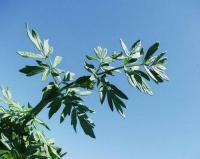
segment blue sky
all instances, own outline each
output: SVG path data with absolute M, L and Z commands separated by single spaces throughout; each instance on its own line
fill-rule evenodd
M 152 84 L 151 85 L 155 95 L 150 97 L 137 91 L 128 85 L 125 79 L 115 79 L 116 84 L 129 95 L 129 101 L 127 102 L 126 119 L 122 119 L 116 112 L 112 113 L 108 108 L 107 104 L 101 106 L 96 93 L 86 101 L 97 113 L 92 116 L 97 125 L 95 129 L 97 139 L 91 139 L 83 134 L 81 129 L 75 134 L 68 120 L 60 126 L 58 116 L 48 120 L 46 110 L 39 115 L 51 126 L 52 130 L 48 135 L 55 138 L 57 142 L 69 154 L 64 158 L 75 159 L 108 159 L 112 158 L 119 159 L 200 159 L 200 107 L 199 94 L 200 86 L 199 82 L 200 72 L 200 54 L 199 50 L 200 36 L 200 2 L 197 0 L 184 1 L 178 0 L 168 0 L 164 1 L 156 0 L 142 0 L 138 1 L 130 0 L 113 0 L 107 1 L 87 0 L 83 1 L 79 0 L 63 0 L 55 1 L 41 0 L 17 1 L 5 0 L 0 2 L 0 74 L 1 72 L 0 84 L 11 88 L 15 98 L 22 103 L 26 105 L 28 101 L 35 105 L 41 96 L 41 89 L 47 84 L 39 81 L 39 76 L 28 78 L 17 71 L 26 64 L 32 63 L 32 61 L 20 58 L 15 52 L 18 50 L 33 50 L 33 46 L 25 35 L 25 23 L 28 22 L 30 26 L 36 28 L 40 33 L 42 37 L 49 38 L 51 43 L 54 47 L 56 54 L 64 57 L 61 67 L 76 73 L 77 75 L 86 73 L 83 68 L 84 54 L 93 52 L 93 48 L 99 45 L 106 47 L 111 51 L 116 50 L 120 50 L 119 39 L 123 38 L 126 43 L 130 45 L 138 39 L 142 40 L 143 44 L 146 49 L 155 41 L 160 41 L 160 51 L 168 50 L 168 68 L 167 72 L 171 79 L 170 81 L 159 86 Z

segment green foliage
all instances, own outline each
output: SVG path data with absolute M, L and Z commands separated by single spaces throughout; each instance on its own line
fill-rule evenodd
M 151 46 L 145 54 L 140 40 L 136 41 L 129 50 L 125 43 L 120 38 L 122 49 L 121 53 L 114 52 L 108 55 L 108 50 L 99 46 L 94 49 L 95 57 L 91 55 L 86 55 L 86 57 L 90 62 L 85 61 L 84 64 L 85 69 L 89 72 L 89 75 L 80 77 L 73 79 L 75 74 L 69 71 L 65 71 L 56 67 L 62 62 L 62 56 L 56 56 L 53 63 L 51 60 L 52 50 L 47 40 L 41 40 L 40 37 L 36 31 L 27 29 L 28 35 L 31 40 L 41 54 L 24 54 L 20 51 L 16 52 L 23 57 L 28 57 L 34 59 L 41 56 L 40 61 L 36 60 L 38 66 L 27 66 L 19 71 L 25 73 L 28 77 L 39 73 L 43 73 L 41 80 L 45 81 L 50 74 L 54 81 L 45 88 L 52 86 L 56 86 L 57 92 L 52 94 L 52 99 L 45 99 L 49 105 L 49 119 L 61 108 L 63 109 L 60 119 L 62 123 L 67 116 L 71 116 L 71 124 L 76 132 L 77 122 L 79 121 L 80 125 L 85 133 L 91 137 L 95 137 L 93 131 L 94 125 L 93 123 L 86 113 L 93 113 L 89 111 L 82 112 L 80 108 L 82 106 L 89 108 L 84 104 L 82 97 L 91 93 L 84 90 L 94 90 L 96 85 L 100 95 L 100 102 L 102 105 L 107 97 L 109 107 L 113 111 L 115 109 L 124 117 L 125 117 L 123 109 L 127 107 L 126 106 L 123 100 L 127 100 L 128 98 L 123 92 L 108 80 L 110 76 L 114 76 L 116 72 L 120 72 L 121 69 L 127 77 L 130 84 L 137 89 L 150 95 L 153 95 L 152 91 L 147 83 L 151 78 L 154 82 L 159 83 L 169 79 L 165 73 L 165 66 L 164 66 L 166 59 L 163 53 L 157 56 L 154 55 L 158 48 L 159 44 L 157 42 Z M 118 67 L 114 67 L 114 62 L 122 64 Z M 44 94 L 48 94 L 47 90 Z
M 114 85 L 109 83 L 110 82 L 105 82 L 107 83 L 102 84 L 99 89 L 100 101 L 102 105 L 104 101 L 106 96 L 107 96 L 108 103 L 111 110 L 113 111 L 114 109 L 113 105 L 116 109 L 124 118 L 125 116 L 123 112 L 123 108 L 127 108 L 126 107 L 123 101 L 121 100 L 123 99 L 127 100 L 128 98 L 125 94 Z
M 26 76 L 32 76 L 45 71 L 45 67 L 37 66 L 27 66 L 24 68 L 20 69 L 20 72 L 26 74 Z
M 152 80 L 157 84 L 169 79 L 165 72 L 165 64 L 167 59 L 164 52 L 155 57 L 155 53 L 158 49 L 159 43 L 154 44 L 145 52 L 140 40 L 136 41 L 129 49 L 121 38 L 120 40 L 122 51 L 118 52 L 115 51 L 109 54 L 107 49 L 99 46 L 94 49 L 95 56 L 90 55 L 86 55 L 86 61 L 84 61 L 84 67 L 88 72 L 88 74 L 77 78 L 73 72 L 63 70 L 58 67 L 63 58 L 60 56 L 56 56 L 53 59 L 53 48 L 47 39 L 42 40 L 39 35 L 35 30 L 29 30 L 27 25 L 27 33 L 29 38 L 36 48 L 37 49 L 36 53 L 29 51 L 16 51 L 19 55 L 25 58 L 29 58 L 35 60 L 36 64 L 33 66 L 26 66 L 18 71 L 28 76 L 33 76 L 41 73 L 41 81 L 45 81 L 46 79 L 51 77 L 52 81 L 42 90 L 42 97 L 40 102 L 35 106 L 22 106 L 12 100 L 12 96 L 8 89 L 2 89 L 2 93 L 4 97 L 1 101 L 8 106 L 8 110 L 1 106 L 0 113 L 1 116 L 0 121 L 1 125 L 0 132 L 0 158 L 29 159 L 41 158 L 56 159 L 60 158 L 65 154 L 61 154 L 61 149 L 55 146 L 54 142 L 44 136 L 44 133 L 39 129 L 39 125 L 49 129 L 47 125 L 36 117 L 46 106 L 49 111 L 49 119 L 53 117 L 57 112 L 61 112 L 60 117 L 60 123 L 64 122 L 66 118 L 70 118 L 73 129 L 77 132 L 77 126 L 79 125 L 87 136 L 95 138 L 94 128 L 95 126 L 94 122 L 90 119 L 89 115 L 95 113 L 92 109 L 84 103 L 84 96 L 90 95 L 96 88 L 99 93 L 100 103 L 103 105 L 107 98 L 107 103 L 112 112 L 115 110 L 123 117 L 125 117 L 124 110 L 126 108 L 125 101 L 129 99 L 126 94 L 115 85 L 110 79 L 120 73 L 126 76 L 129 83 L 140 91 L 152 95 L 152 91 L 147 83 Z
M 32 109 L 30 105 L 28 107 L 22 106 L 18 103 L 13 100 L 10 91 L 6 88 L 2 88 L 3 98 L 0 99 L 5 106 L 0 106 L 0 126 L 1 124 L 0 131 L 0 158 L 5 159 L 33 159 L 37 158 L 50 159 L 57 159 L 61 158 L 64 154 L 61 154 L 61 148 L 57 147 L 51 139 L 46 138 L 43 132 L 40 128 L 41 126 L 49 129 L 45 123 L 39 119 L 34 116 L 28 123 L 24 124 L 24 122 Z

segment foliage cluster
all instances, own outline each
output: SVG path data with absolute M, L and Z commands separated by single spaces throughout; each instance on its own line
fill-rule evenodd
M 153 93 L 147 82 L 151 80 L 158 84 L 166 80 L 169 80 L 165 72 L 166 57 L 164 52 L 156 56 L 154 55 L 159 46 L 158 42 L 155 43 L 145 52 L 140 40 L 136 41 L 129 50 L 121 38 L 120 43 L 123 51 L 119 52 L 114 51 L 109 54 L 106 48 L 98 47 L 94 49 L 95 56 L 90 55 L 86 55 L 86 59 L 84 63 L 84 68 L 88 71 L 88 75 L 76 77 L 74 72 L 64 70 L 59 68 L 59 64 L 63 61 L 61 56 L 53 56 L 53 48 L 47 39 L 42 40 L 39 35 L 35 30 L 29 30 L 27 25 L 27 33 L 29 38 L 36 48 L 37 52 L 23 51 L 16 52 L 23 57 L 35 60 L 35 65 L 27 65 L 21 69 L 19 71 L 27 76 L 33 76 L 41 73 L 41 80 L 44 81 L 51 76 L 52 80 L 42 91 L 42 97 L 39 103 L 34 107 L 29 104 L 26 106 L 22 106 L 13 100 L 10 91 L 6 88 L 2 88 L 3 98 L 0 100 L 6 105 L 1 107 L 0 108 L 0 121 L 1 125 L 0 130 L 0 154 L 1 158 L 24 159 L 31 159 L 36 158 L 41 159 L 45 159 L 49 158 L 54 159 L 61 158 L 64 154 L 61 153 L 61 148 L 56 147 L 53 141 L 47 138 L 46 138 L 42 130 L 39 125 L 41 125 L 48 129 L 48 126 L 36 117 L 46 106 L 49 110 L 49 119 L 61 109 L 60 122 L 61 124 L 68 116 L 71 120 L 71 124 L 75 131 L 77 131 L 77 124 L 79 123 L 85 134 L 95 139 L 94 128 L 95 124 L 88 115 L 95 112 L 92 109 L 84 103 L 83 96 L 89 96 L 93 90 L 98 90 L 99 94 L 100 103 L 103 104 L 106 98 L 111 111 L 115 110 L 123 117 L 125 117 L 124 110 L 126 107 L 124 101 L 128 99 L 127 95 L 109 80 L 113 77 L 121 73 L 125 75 L 130 85 L 143 92 L 153 96 Z M 113 66 L 118 65 L 117 68 Z

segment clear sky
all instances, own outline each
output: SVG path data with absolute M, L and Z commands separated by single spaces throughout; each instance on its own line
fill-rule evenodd
M 84 74 L 83 63 L 85 53 L 93 53 L 93 48 L 99 45 L 106 47 L 111 51 L 116 50 L 120 50 L 119 39 L 123 38 L 126 43 L 130 45 L 138 39 L 142 39 L 145 49 L 155 41 L 160 41 L 160 51 L 168 50 L 168 68 L 167 72 L 171 79 L 170 81 L 158 86 L 151 84 L 155 94 L 153 97 L 140 93 L 128 85 L 125 79 L 115 79 L 116 84 L 129 95 L 129 101 L 127 102 L 126 119 L 122 119 L 116 112 L 113 114 L 105 103 L 102 107 L 96 94 L 86 101 L 97 113 L 92 116 L 97 125 L 95 129 L 97 139 L 92 139 L 84 135 L 81 129 L 75 134 L 68 119 L 64 124 L 60 125 L 58 115 L 50 120 L 47 120 L 47 111 L 41 113 L 40 117 L 48 123 L 53 130 L 47 135 L 55 138 L 58 145 L 60 145 L 69 154 L 63 159 L 181 159 L 200 159 L 200 107 L 199 94 L 200 86 L 199 82 L 200 76 L 200 53 L 199 49 L 200 39 L 200 1 L 196 0 L 141 0 L 137 1 L 131 0 L 78 0 L 22 0 L 18 1 L 10 0 L 0 0 L 0 84 L 11 88 L 16 99 L 22 103 L 27 104 L 29 100 L 34 106 L 41 97 L 41 89 L 47 84 L 39 81 L 39 76 L 28 78 L 17 71 L 25 65 L 33 62 L 20 58 L 15 52 L 18 50 L 33 50 L 33 46 L 25 35 L 25 23 L 28 22 L 30 26 L 36 28 L 40 33 L 42 37 L 49 38 L 51 43 L 54 47 L 56 54 L 64 57 L 61 68 L 75 72 L 77 74 Z

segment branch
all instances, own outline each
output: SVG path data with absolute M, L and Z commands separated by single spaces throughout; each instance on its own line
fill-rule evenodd
M 25 121 L 23 123 L 24 126 L 32 119 L 38 115 L 50 101 L 45 100 L 41 99 L 41 101 L 27 114 L 28 115 L 24 117 L 25 119 Z M 22 119 L 23 121 L 23 118 Z
M 109 73 L 113 71 L 119 70 L 124 68 L 124 66 L 119 66 L 121 67 L 117 67 L 103 72 L 97 73 L 97 75 L 101 75 L 107 73 Z M 131 65 L 126 67 L 141 66 L 144 64 L 135 64 Z
M 31 113 L 33 116 L 37 116 L 42 110 L 50 101 L 45 100 L 41 99 L 41 101 L 32 109 Z
M 125 67 L 123 66 L 119 66 L 121 67 L 117 67 L 103 72 L 97 73 L 97 75 L 101 75 L 107 73 L 109 73 L 113 71 L 123 69 Z

